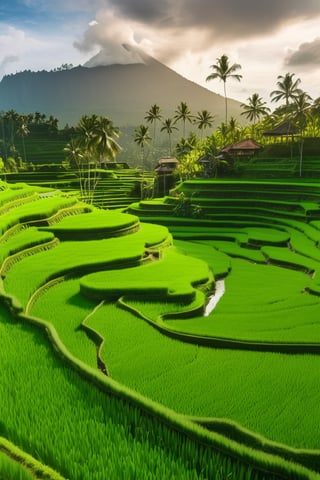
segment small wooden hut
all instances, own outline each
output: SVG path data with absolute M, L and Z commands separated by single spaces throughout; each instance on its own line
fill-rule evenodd
M 248 157 L 252 156 L 263 148 L 251 138 L 248 138 L 226 146 L 221 149 L 218 156 L 222 155 L 224 157 L 244 157 L 244 156 Z

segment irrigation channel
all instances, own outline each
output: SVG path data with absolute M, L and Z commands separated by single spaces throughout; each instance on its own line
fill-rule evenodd
M 215 286 L 215 290 L 214 294 L 211 295 L 207 298 L 209 299 L 207 304 L 205 308 L 204 316 L 209 316 L 209 315 L 214 309 L 221 298 L 224 295 L 225 291 L 225 281 L 223 280 L 217 280 Z

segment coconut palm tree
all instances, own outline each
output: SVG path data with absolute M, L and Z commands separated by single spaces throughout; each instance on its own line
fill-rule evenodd
M 217 58 L 217 63 L 210 66 L 214 72 L 207 76 L 206 81 L 209 81 L 217 79 L 223 81 L 225 102 L 225 123 L 229 122 L 228 121 L 228 111 L 227 100 L 226 83 L 228 78 L 234 79 L 240 82 L 242 75 L 234 73 L 238 70 L 241 69 L 241 65 L 236 63 L 230 65 L 228 56 L 224 54 L 219 58 Z
M 15 147 L 14 142 L 14 135 L 15 131 L 16 123 L 19 117 L 18 113 L 11 109 L 4 114 L 4 118 L 8 125 L 9 125 L 10 137 L 11 144 L 13 148 Z
M 99 157 L 99 162 L 101 166 L 102 161 L 106 159 L 112 161 L 115 157 L 121 150 L 121 148 L 116 139 L 119 138 L 120 134 L 119 128 L 114 126 L 113 122 L 107 117 L 102 116 L 97 120 L 96 127 L 94 133 L 93 145 Z
M 160 121 L 162 118 L 161 111 L 159 105 L 155 104 L 154 103 L 146 113 L 146 115 L 144 118 L 147 122 L 153 124 L 153 151 L 155 147 L 156 135 L 156 129 L 157 121 Z
M 227 126 L 228 130 L 228 134 L 230 135 L 231 143 L 233 143 L 237 140 L 238 140 L 240 135 L 241 127 L 238 121 L 232 116 L 231 116 Z
M 203 137 L 203 131 L 207 128 L 213 127 L 212 126 L 215 117 L 211 115 L 209 111 L 207 110 L 200 110 L 202 111 L 198 111 L 196 116 L 194 122 L 197 125 L 201 132 L 201 140 Z
M 18 128 L 16 132 L 18 136 L 20 136 L 22 140 L 23 149 L 24 159 L 25 163 L 27 161 L 25 143 L 25 137 L 29 135 L 30 133 L 30 131 L 26 122 L 26 117 L 22 115 L 21 117 L 20 115 L 20 123 Z
M 148 126 L 142 124 L 137 128 L 135 129 L 134 134 L 135 132 L 134 142 L 141 148 L 142 160 L 142 166 L 144 170 L 145 158 L 145 147 L 152 138 L 151 138 L 149 134 L 149 130 Z
M 277 85 L 278 89 L 275 90 L 270 93 L 271 101 L 277 102 L 282 100 L 286 100 L 285 101 L 286 108 L 288 108 L 290 100 L 294 100 L 302 91 L 299 87 L 301 80 L 298 78 L 294 79 L 295 73 L 287 73 L 284 75 L 279 75 L 277 78 Z
M 140 194 L 142 200 L 144 197 L 144 178 L 145 156 L 145 147 L 147 144 L 151 139 L 151 138 L 149 134 L 149 128 L 145 125 L 141 124 L 138 128 L 135 129 L 135 133 L 134 142 L 141 148 L 142 158 L 142 177 L 140 185 Z
M 239 107 L 243 108 L 243 112 L 240 114 L 244 116 L 251 122 L 253 122 L 253 126 L 252 131 L 254 135 L 256 121 L 270 112 L 270 108 L 267 107 L 261 96 L 257 93 L 253 93 L 252 96 L 247 98 L 247 104 L 242 103 Z
M 193 118 L 189 107 L 186 102 L 181 101 L 174 113 L 175 113 L 175 115 L 173 119 L 175 124 L 176 123 L 181 120 L 183 124 L 183 136 L 185 139 L 186 127 L 186 122 L 187 120 L 190 124 L 192 122 Z
M 83 153 L 83 161 L 87 168 L 86 175 L 83 167 L 83 192 L 87 197 L 88 201 L 92 203 L 93 197 L 93 189 L 95 186 L 95 181 L 92 177 L 91 167 L 93 163 L 96 168 L 97 158 L 95 154 L 95 145 L 98 126 L 98 116 L 94 114 L 90 116 L 86 115 L 81 117 L 75 129 L 76 140 Z
M 171 136 L 174 130 L 178 130 L 177 127 L 174 126 L 174 120 L 171 118 L 166 118 L 162 123 L 161 132 L 164 131 L 166 131 L 168 135 L 168 140 L 169 152 L 170 157 L 172 152 L 171 143 Z
M 51 115 L 50 116 L 47 122 L 50 128 L 50 133 L 57 133 L 58 131 L 58 119 Z
M 83 161 L 84 157 L 82 149 L 79 145 L 79 141 L 73 138 L 70 141 L 63 150 L 66 155 L 66 159 L 69 163 L 71 167 L 76 167 L 78 172 L 81 198 L 84 194 L 84 177 L 83 172 L 84 166 Z
M 299 149 L 300 153 L 299 170 L 299 176 L 303 175 L 302 174 L 302 170 L 303 148 L 303 132 L 306 127 L 308 119 L 311 115 L 312 99 L 308 93 L 301 91 L 296 97 L 294 103 L 293 120 L 298 127 L 299 128 L 300 136 Z

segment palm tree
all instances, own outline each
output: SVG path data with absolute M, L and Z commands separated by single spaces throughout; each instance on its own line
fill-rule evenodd
M 242 75 L 234 73 L 238 70 L 241 69 L 241 65 L 236 63 L 231 65 L 229 64 L 229 60 L 228 56 L 224 54 L 219 58 L 217 58 L 217 63 L 210 66 L 214 72 L 207 76 L 206 81 L 209 81 L 217 79 L 223 81 L 224 88 L 225 106 L 225 121 L 227 124 L 228 118 L 227 96 L 226 87 L 227 78 L 231 78 L 240 81 L 242 77 Z
M 156 129 L 157 121 L 160 121 L 162 118 L 160 107 L 156 104 L 154 104 L 150 107 L 149 111 L 146 112 L 146 116 L 144 118 L 147 122 L 153 124 L 153 151 L 155 147 L 156 132 Z
M 84 188 L 83 165 L 83 161 L 84 157 L 83 152 L 79 145 L 79 141 L 75 139 L 71 139 L 70 141 L 63 150 L 66 154 L 66 159 L 72 167 L 76 167 L 78 171 L 79 179 L 80 190 L 81 198 L 84 194 Z
M 198 111 L 196 116 L 195 119 L 195 125 L 196 123 L 201 132 L 201 140 L 203 137 L 203 131 L 207 128 L 213 127 L 212 126 L 214 120 L 214 116 L 212 116 L 208 110 L 201 110 L 203 111 Z
M 285 100 L 286 109 L 288 108 L 290 100 L 295 100 L 296 98 L 302 91 L 299 87 L 301 80 L 298 78 L 294 80 L 294 73 L 287 73 L 284 75 L 279 75 L 277 78 L 277 85 L 278 89 L 273 91 L 270 93 L 271 101 L 277 102 L 281 100 Z
M 151 138 L 149 134 L 149 128 L 145 125 L 141 124 L 138 128 L 135 129 L 135 133 L 134 142 L 141 148 L 142 158 L 142 177 L 140 185 L 140 196 L 142 200 L 144 197 L 144 177 L 145 155 L 145 147 L 147 143 L 151 140 Z
M 120 152 L 121 148 L 115 138 L 119 138 L 120 134 L 119 128 L 114 126 L 112 121 L 107 117 L 101 116 L 97 121 L 96 127 L 94 133 L 94 146 L 99 156 L 99 162 L 101 166 L 103 159 L 114 160 L 116 154 Z
M 18 113 L 12 109 L 8 111 L 7 111 L 4 116 L 5 121 L 8 122 L 9 126 L 10 134 L 10 138 L 12 147 L 14 148 L 14 140 L 15 126 L 17 121 L 19 117 Z
M 134 142 L 141 148 L 142 158 L 142 166 L 144 170 L 145 156 L 145 147 L 147 144 L 151 139 L 151 138 L 149 134 L 149 128 L 145 125 L 141 124 L 138 128 L 135 129 L 134 134 L 135 132 Z
M 217 127 L 216 131 L 216 135 L 219 146 L 221 147 L 225 145 L 227 137 L 229 131 L 228 126 L 225 122 L 221 122 L 221 124 Z
M 75 132 L 81 146 L 84 150 L 88 152 L 92 149 L 94 145 L 95 137 L 98 125 L 98 116 L 94 114 L 90 116 L 86 115 L 81 117 L 76 127 Z
M 228 132 L 229 135 L 230 133 L 231 143 L 233 143 L 240 138 L 239 137 L 239 136 L 241 128 L 240 125 L 236 119 L 232 116 L 231 117 L 227 126 Z
M 20 118 L 20 123 L 18 128 L 16 132 L 18 136 L 20 136 L 22 140 L 23 148 L 24 159 L 25 163 L 27 161 L 26 154 L 25 141 L 25 137 L 29 135 L 30 134 L 30 130 L 28 128 L 26 121 L 26 117 L 22 115 Z
M 173 132 L 173 130 L 178 130 L 177 127 L 174 126 L 174 122 L 172 118 L 168 118 L 164 120 L 162 124 L 161 131 L 166 131 L 168 135 L 169 151 L 169 156 L 171 156 L 172 149 L 171 148 L 171 136 Z
M 271 110 L 266 106 L 266 102 L 264 102 L 261 96 L 257 93 L 253 93 L 252 96 L 247 99 L 248 103 L 246 104 L 242 103 L 240 106 L 244 111 L 240 113 L 247 118 L 251 122 L 253 122 L 253 126 L 252 131 L 254 135 L 256 121 L 260 119 L 260 117 L 267 115 Z
M 51 115 L 50 116 L 47 122 L 50 128 L 50 133 L 57 133 L 58 131 L 58 119 Z
M 35 124 L 39 124 L 41 119 L 41 113 L 37 111 L 35 112 L 34 113 L 34 120 Z
M 94 114 L 90 116 L 86 115 L 82 116 L 75 129 L 76 139 L 80 148 L 82 149 L 84 162 L 87 164 L 87 175 L 83 177 L 83 192 L 87 197 L 87 198 L 91 203 L 93 199 L 92 191 L 93 187 L 91 175 L 91 166 L 92 160 L 96 164 L 97 159 L 96 159 L 94 154 L 97 130 L 98 128 L 98 116 Z
M 174 113 L 175 113 L 174 119 L 174 123 L 176 123 L 181 120 L 182 120 L 183 126 L 183 137 L 185 138 L 186 121 L 190 122 L 191 124 L 193 117 L 189 107 L 186 102 L 181 101 Z
M 299 171 L 299 176 L 303 175 L 302 174 L 302 169 L 303 147 L 303 131 L 306 127 L 309 116 L 310 118 L 312 105 L 311 103 L 312 99 L 308 93 L 301 91 L 296 97 L 294 103 L 293 120 L 298 126 L 300 134 L 300 141 L 299 148 L 300 152 Z
M 320 136 L 320 96 L 313 101 L 313 102 L 311 110 L 310 123 L 310 125 L 311 135 L 315 137 Z

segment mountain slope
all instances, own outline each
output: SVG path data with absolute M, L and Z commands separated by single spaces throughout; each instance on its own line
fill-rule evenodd
M 151 57 L 144 57 L 144 63 L 121 65 L 100 66 L 91 68 L 80 66 L 69 70 L 59 71 L 23 72 L 4 77 L 0 83 L 0 110 L 5 111 L 13 109 L 20 113 L 27 113 L 37 111 L 58 117 L 61 126 L 66 123 L 75 124 L 83 114 L 89 114 L 94 113 L 108 116 L 119 126 L 143 124 L 145 114 L 152 104 L 157 103 L 160 107 L 164 116 L 171 116 L 179 103 L 183 101 L 187 102 L 193 114 L 200 110 L 206 109 L 216 116 L 216 123 L 220 123 L 224 118 L 224 98 L 186 79 L 161 63 Z M 240 111 L 240 102 L 230 99 L 228 104 L 229 116 L 239 117 Z

